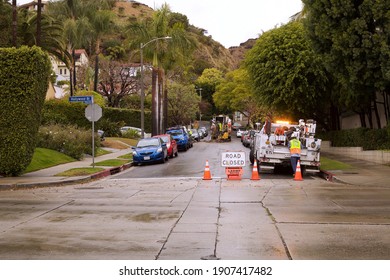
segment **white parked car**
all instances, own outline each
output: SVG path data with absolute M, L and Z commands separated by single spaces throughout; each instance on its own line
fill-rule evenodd
M 236 135 L 237 133 L 237 138 L 241 138 L 244 132 L 246 132 L 246 129 L 244 128 L 240 128 L 238 129 Z
M 129 126 L 125 126 L 120 128 L 121 133 L 123 134 L 127 131 L 129 130 L 133 130 L 138 132 L 139 137 L 141 137 L 142 130 L 140 128 Z M 144 135 L 145 138 L 151 137 L 151 134 L 145 132 Z

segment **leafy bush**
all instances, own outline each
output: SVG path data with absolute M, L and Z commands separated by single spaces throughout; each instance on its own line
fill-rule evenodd
M 124 126 L 125 124 L 123 121 L 119 122 L 112 122 L 111 120 L 104 118 L 103 119 L 99 121 L 99 128 L 104 131 L 105 138 L 106 137 L 117 137 L 121 136 L 121 133 L 120 128 Z
M 70 125 L 74 125 L 78 127 L 91 128 L 91 123 L 85 117 L 85 109 L 87 105 L 79 102 L 70 103 L 67 99 L 59 100 L 52 99 L 45 102 L 43 110 L 42 125 L 55 124 Z M 140 127 L 140 110 L 135 110 L 112 108 L 103 107 L 103 116 L 95 125 L 96 129 L 100 129 L 106 132 L 111 130 L 108 124 L 112 124 L 113 126 L 112 131 L 105 136 L 115 136 L 118 131 L 119 127 L 127 125 L 128 126 Z M 151 132 L 151 111 L 145 111 L 145 131 Z
M 123 133 L 122 136 L 122 137 L 132 139 L 138 139 L 140 138 L 140 134 L 137 130 L 131 129 L 129 129 Z
M 92 154 L 92 131 L 74 126 L 68 125 L 69 126 L 57 125 L 49 125 L 47 126 L 41 126 L 39 130 L 38 137 L 38 141 L 37 145 L 38 147 L 50 149 L 58 151 L 78 160 L 81 160 L 84 156 L 84 154 Z M 95 153 L 100 144 L 100 138 L 95 132 L 95 139 L 94 137 L 95 147 Z
M 0 174 L 7 176 L 16 176 L 21 174 L 31 162 L 36 145 L 37 135 L 41 118 L 41 114 L 48 87 L 51 71 L 51 66 L 49 58 L 39 47 L 24 47 L 18 48 L 0 48 Z
M 317 135 L 320 139 L 331 141 L 333 147 L 363 147 L 364 150 L 390 149 L 390 131 L 389 126 L 383 129 L 375 129 L 361 128 L 346 130 L 337 131 L 333 131 L 326 133 L 322 133 Z

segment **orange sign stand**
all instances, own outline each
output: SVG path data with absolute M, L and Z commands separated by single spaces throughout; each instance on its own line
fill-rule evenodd
M 241 180 L 242 174 L 243 174 L 243 170 L 242 167 L 226 167 L 225 171 L 228 180 Z

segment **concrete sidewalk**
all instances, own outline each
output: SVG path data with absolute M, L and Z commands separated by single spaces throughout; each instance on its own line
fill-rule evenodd
M 352 167 L 351 169 L 340 171 L 342 170 L 329 170 L 323 171 L 328 180 L 341 182 L 346 184 L 355 185 L 378 187 L 390 187 L 390 166 L 383 165 L 370 162 L 353 158 L 338 154 L 328 153 L 322 152 L 321 155 L 330 159 L 335 160 L 351 165 Z
M 92 167 L 93 160 L 92 156 L 88 156 L 83 159 L 84 160 L 67 163 L 33 172 L 27 173 L 18 177 L 0 177 L 0 189 L 4 189 L 16 187 L 28 187 L 48 185 L 53 185 L 74 183 L 81 182 L 108 176 L 117 173 L 130 167 L 131 163 L 119 167 L 105 166 L 94 166 L 97 167 L 104 168 L 105 170 L 95 174 L 86 176 L 64 177 L 55 175 L 65 171 L 76 168 L 81 168 Z M 118 150 L 114 150 L 109 154 L 104 155 L 94 158 L 95 163 L 111 159 L 116 159 L 120 156 L 132 153 L 131 147 L 126 149 Z
M 92 163 L 92 157 L 86 157 L 84 160 L 60 165 L 38 171 L 25 174 L 19 177 L 0 177 L 0 189 L 7 189 L 17 187 L 28 187 L 77 183 L 100 178 L 112 175 L 122 171 L 132 166 L 131 163 L 118 167 L 102 167 L 106 170 L 93 175 L 73 177 L 68 177 L 54 176 L 57 174 L 75 168 L 91 167 Z M 322 153 L 322 155 L 331 159 L 340 161 L 352 165 L 351 169 L 342 171 L 340 170 L 323 170 L 322 174 L 324 178 L 330 181 L 335 181 L 347 184 L 356 185 L 378 187 L 390 187 L 390 167 L 369 162 L 355 159 L 340 155 Z M 121 156 L 132 152 L 131 148 L 121 150 L 114 150 L 112 153 L 95 158 L 95 163 L 109 159 L 115 159 Z

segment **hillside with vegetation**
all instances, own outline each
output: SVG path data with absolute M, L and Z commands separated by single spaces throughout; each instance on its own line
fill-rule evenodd
M 207 36 L 207 31 L 192 25 L 188 24 L 187 16 L 176 13 L 186 20 L 188 25 L 186 29 L 196 40 L 198 44 L 194 54 L 193 60 L 196 73 L 201 74 L 204 69 L 209 68 L 216 68 L 224 72 L 227 72 L 238 67 L 243 58 L 243 54 L 248 50 L 248 44 L 244 43 L 239 46 L 230 48 L 228 49 L 218 42 L 212 39 L 212 36 Z M 136 1 L 116 1 L 115 5 L 113 9 L 116 15 L 115 23 L 121 26 L 125 26 L 130 22 L 136 22 L 141 19 L 150 18 L 153 16 L 154 10 L 150 7 Z M 252 41 L 249 45 L 253 46 Z

